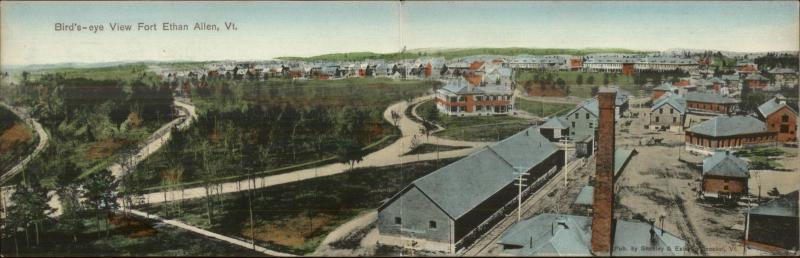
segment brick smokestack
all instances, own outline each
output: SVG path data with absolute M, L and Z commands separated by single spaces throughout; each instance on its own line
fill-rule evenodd
M 613 245 L 613 204 L 614 200 L 613 193 L 613 175 L 615 143 L 615 107 L 616 89 L 604 87 L 598 91 L 599 115 L 597 141 L 598 149 L 596 153 L 596 168 L 594 186 L 593 207 L 592 230 L 591 246 L 593 254 L 600 256 L 610 256 Z

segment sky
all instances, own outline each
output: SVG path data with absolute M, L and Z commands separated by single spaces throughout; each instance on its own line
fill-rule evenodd
M 394 1 L 368 2 L 125 2 L 121 3 L 99 2 L 70 3 L 66 2 L 0 2 L 0 64 L 15 65 L 85 62 L 198 60 L 257 60 L 285 56 L 310 56 L 329 53 L 364 51 L 383 53 L 396 52 L 402 49 L 488 47 L 574 48 L 605 47 L 644 50 L 665 50 L 673 48 L 705 49 L 748 52 L 779 51 L 797 51 L 800 44 L 800 7 L 797 1 L 747 2 L 580 2 L 576 1 L 558 2 L 401 2 Z M 197 22 L 216 24 L 221 31 L 161 31 L 162 22 L 174 22 L 193 26 Z M 55 23 L 77 23 L 82 26 L 103 25 L 103 31 L 55 31 Z M 111 31 L 110 22 L 134 25 L 132 32 Z M 159 31 L 136 31 L 138 22 L 157 25 Z M 237 30 L 226 31 L 224 22 L 235 22 Z

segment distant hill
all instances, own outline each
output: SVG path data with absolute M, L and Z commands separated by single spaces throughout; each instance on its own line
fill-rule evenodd
M 411 59 L 426 56 L 439 57 L 443 57 L 449 60 L 476 55 L 505 55 L 510 56 L 526 54 L 531 55 L 583 55 L 599 53 L 609 53 L 642 54 L 655 52 L 657 51 L 642 51 L 617 48 L 595 48 L 573 49 L 545 48 L 461 48 L 457 49 L 414 49 L 403 52 L 391 53 L 356 52 L 328 54 L 309 57 L 278 57 L 275 59 L 291 61 L 308 61 L 312 60 L 329 61 L 357 61 L 367 59 L 379 59 L 390 60 Z

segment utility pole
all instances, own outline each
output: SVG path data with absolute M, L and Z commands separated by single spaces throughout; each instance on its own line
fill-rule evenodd
M 566 138 L 559 140 L 563 143 L 564 147 L 564 185 L 565 189 L 566 189 L 568 182 L 568 178 L 567 180 L 568 174 L 568 156 L 569 140 Z
M 522 209 L 521 211 L 522 193 L 522 188 L 526 179 L 522 176 L 528 174 L 528 171 L 525 171 L 526 168 L 522 167 L 514 167 L 515 171 L 515 173 L 518 177 L 517 182 L 515 183 L 518 187 L 518 195 L 517 199 L 518 203 L 517 214 L 517 221 L 518 223 L 521 219 L 521 215 Z

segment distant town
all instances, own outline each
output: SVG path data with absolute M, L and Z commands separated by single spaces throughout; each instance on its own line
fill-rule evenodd
M 410 52 L 418 57 L 354 60 L 346 54 L 262 61 L 152 62 L 81 68 L 57 67 L 2 72 L 3 117 L 0 137 L 2 178 L 3 256 L 60 254 L 95 255 L 171 255 L 179 245 L 180 255 L 318 255 L 351 256 L 446 255 L 575 256 L 798 255 L 798 209 L 798 53 L 725 54 L 713 51 L 641 52 L 536 55 L 530 54 L 441 56 Z M 113 245 L 98 244 L 115 238 Z

